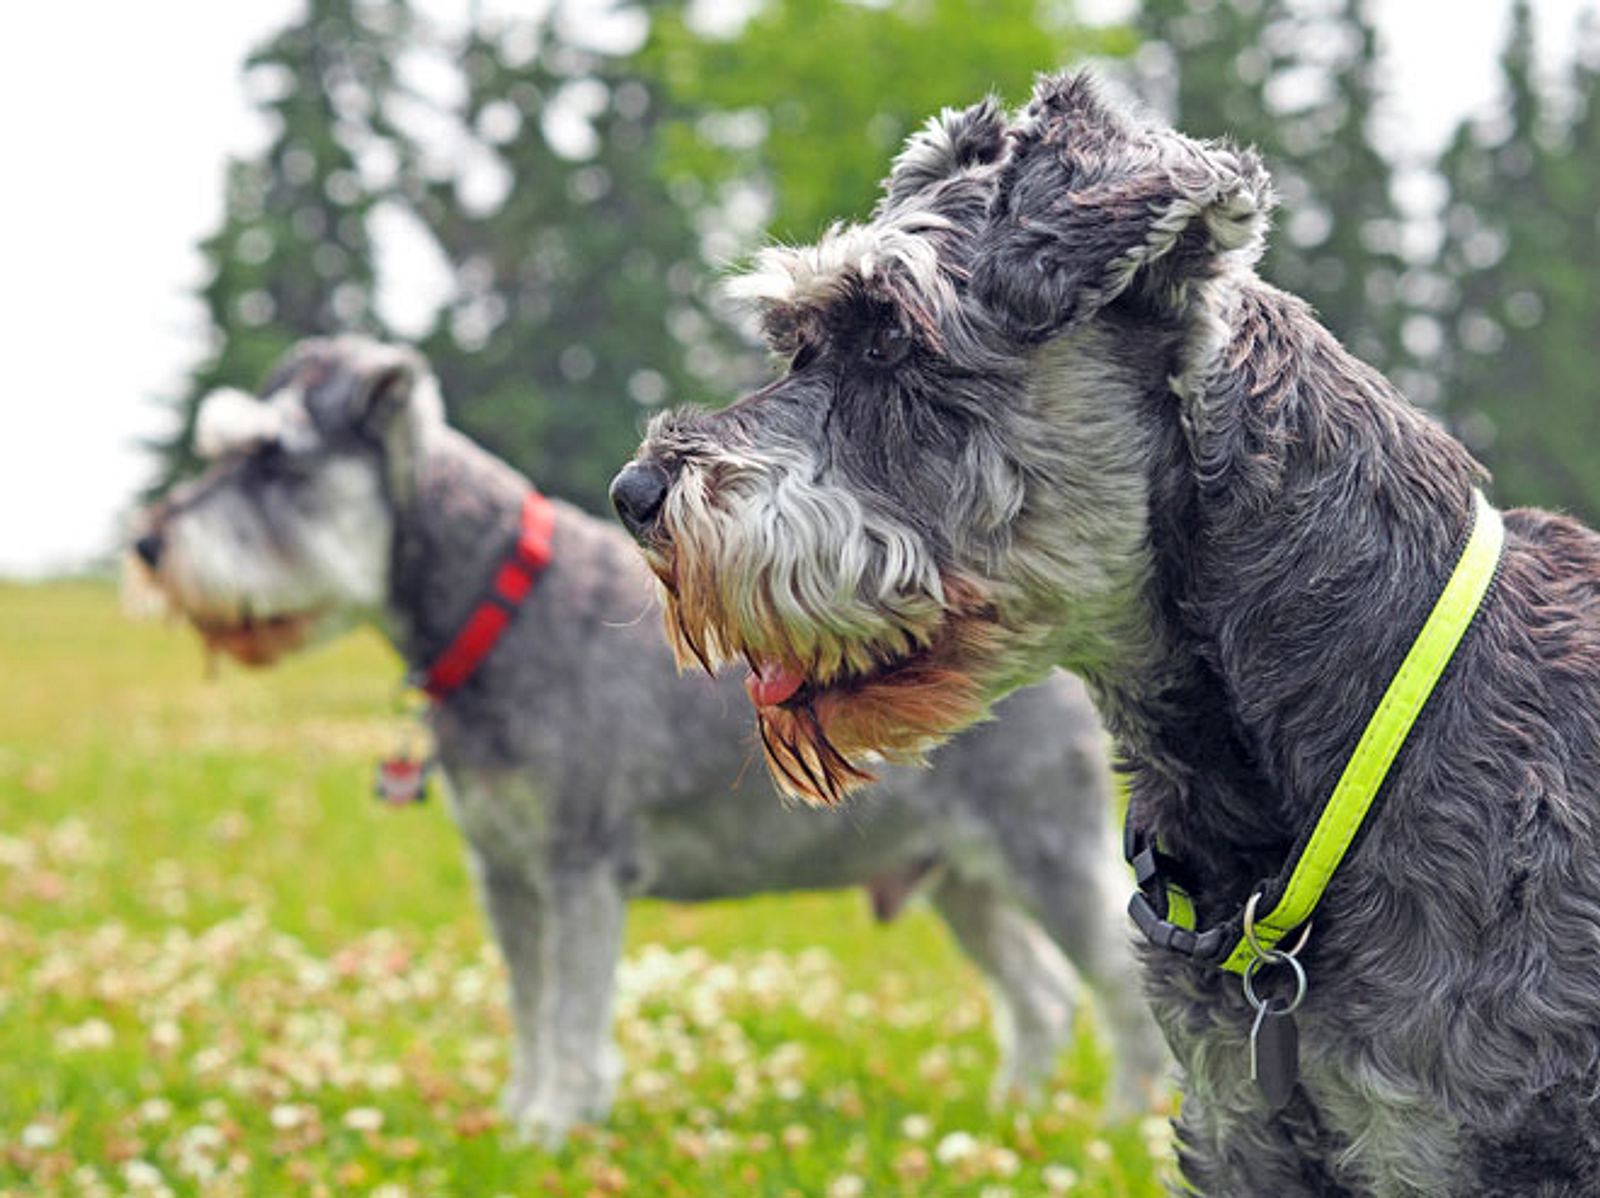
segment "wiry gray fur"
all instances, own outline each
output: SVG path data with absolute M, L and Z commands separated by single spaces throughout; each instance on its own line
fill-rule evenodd
M 555 1141 L 575 1122 L 605 1116 L 618 1078 L 610 1047 L 612 987 L 627 900 L 642 896 L 695 901 L 773 891 L 865 885 L 891 906 L 913 882 L 924 884 L 953 934 L 992 983 L 1004 1052 L 995 1092 L 1031 1088 L 1048 1075 L 1076 1005 L 1073 969 L 1099 994 L 1119 1060 L 1115 1095 L 1124 1108 L 1143 1108 L 1165 1059 L 1147 1016 L 1125 1002 L 1135 963 L 1120 917 L 1122 869 L 1114 851 L 1103 737 L 1082 686 L 1065 674 L 1007 702 L 1002 720 L 949 747 L 932 775 L 897 771 L 850 813 L 805 813 L 781 806 L 754 757 L 745 696 L 736 678 L 680 677 L 654 626 L 654 590 L 624 535 L 557 501 L 553 559 L 492 655 L 466 684 L 433 709 L 431 721 L 457 819 L 468 839 L 481 896 L 510 969 L 517 1050 L 507 1109 L 522 1128 Z M 338 521 L 324 477 L 353 467 L 383 481 L 386 587 L 382 602 L 363 613 L 380 623 L 413 669 L 434 660 L 456 633 L 515 543 L 527 480 L 444 425 L 426 366 L 418 356 L 356 339 L 301 344 L 267 383 L 266 398 L 300 434 L 292 446 L 262 436 L 263 420 L 225 400 L 214 427 L 248 434 L 236 454 L 153 514 L 151 526 L 177 557 L 156 567 L 161 585 L 211 611 L 250 608 L 258 620 L 275 610 L 225 588 L 226 577 L 240 576 L 286 605 L 287 592 L 259 583 L 255 568 L 225 569 L 274 546 L 266 572 L 301 577 L 298 548 Z M 183 578 L 185 545 L 216 540 L 203 587 Z
M 663 581 L 700 577 L 695 552 L 760 573 L 772 554 L 832 607 L 751 614 L 682 633 L 736 655 L 822 640 L 798 703 L 834 703 L 831 725 L 852 732 L 851 699 L 939 645 L 952 621 L 985 627 L 956 658 L 985 701 L 1054 664 L 1085 675 L 1132 773 L 1134 818 L 1190 869 L 1202 927 L 1228 915 L 1282 863 L 1302 825 L 1326 795 L 1459 554 L 1482 473 L 1463 448 L 1333 340 L 1304 305 L 1253 274 L 1272 194 L 1255 155 L 1143 125 L 1110 109 L 1081 76 L 1042 80 L 1030 108 L 998 129 L 986 104 L 906 152 L 825 305 L 763 268 L 769 327 L 806 353 L 781 382 L 719 414 L 674 414 L 655 425 L 640 460 L 709 487 L 692 505 L 667 497 L 657 521 L 638 530 Z M 1182 1171 L 1200 1194 L 1242 1196 L 1597 1195 L 1600 1177 L 1600 540 L 1572 520 L 1528 510 L 1508 512 L 1504 564 L 1456 658 L 1412 732 L 1362 836 L 1327 890 L 1303 957 L 1311 985 L 1301 1013 L 1302 1081 L 1286 1112 L 1269 1115 L 1248 1078 L 1248 1011 L 1235 978 L 1150 950 L 1146 986 L 1185 1075 L 1179 1128 Z M 872 229 L 914 210 L 939 214 L 936 269 L 867 271 Z M 723 508 L 714 487 L 726 459 L 778 472 L 762 503 Z M 890 321 L 917 332 L 914 353 L 887 371 L 862 356 L 872 329 Z M 893 525 L 898 540 L 841 544 L 826 514 L 859 509 Z M 924 616 L 943 600 L 928 579 L 978 592 L 977 614 Z M 815 556 L 752 548 L 778 526 L 805 528 Z M 953 730 L 939 729 L 876 729 L 895 751 Z M 982 152 L 947 153 L 965 128 L 991 138 Z M 786 507 L 788 470 L 804 477 L 806 509 Z M 716 584 L 759 595 L 760 582 L 740 576 Z M 896 647 L 882 630 L 899 622 L 913 633 Z M 828 627 L 835 607 L 859 633 Z M 853 673 L 817 663 L 867 661 Z

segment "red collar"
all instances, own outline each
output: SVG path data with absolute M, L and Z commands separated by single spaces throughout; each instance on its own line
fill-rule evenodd
M 420 686 L 435 703 L 442 700 L 466 682 L 493 650 L 522 602 L 531 592 L 538 577 L 550 561 L 554 529 L 554 508 L 540 493 L 530 490 L 523 502 L 520 534 L 515 548 L 498 569 L 490 592 L 476 607 L 451 643 L 426 671 Z

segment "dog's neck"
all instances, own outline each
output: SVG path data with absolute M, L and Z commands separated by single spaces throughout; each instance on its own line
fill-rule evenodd
M 1136 815 L 1198 873 L 1202 906 L 1236 904 L 1254 882 L 1275 872 L 1290 845 L 1332 786 L 1385 687 L 1444 583 L 1471 523 L 1472 488 L 1481 471 L 1461 446 L 1405 402 L 1381 376 L 1346 353 L 1300 302 L 1250 278 L 1218 289 L 1197 324 L 1224 331 L 1171 374 L 1181 395 L 1164 386 L 1152 401 L 1167 405 L 1151 483 L 1152 570 L 1146 595 L 1160 652 L 1140 677 L 1111 685 L 1110 716 L 1132 766 Z
M 512 550 L 519 535 L 522 504 L 529 485 L 516 471 L 453 430 L 441 427 L 430 434 L 418 458 L 411 488 L 393 498 L 395 516 L 386 631 L 411 670 L 425 669 L 443 652 L 485 593 L 496 569 Z

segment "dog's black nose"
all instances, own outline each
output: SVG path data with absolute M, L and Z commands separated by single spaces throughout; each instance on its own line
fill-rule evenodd
M 164 539 L 159 532 L 152 531 L 141 536 L 134 542 L 134 549 L 137 555 L 149 568 L 154 569 L 158 567 L 164 545 Z
M 614 479 L 608 493 L 620 519 L 636 539 L 644 537 L 651 529 L 672 483 L 663 467 L 651 462 L 634 462 L 627 465 Z

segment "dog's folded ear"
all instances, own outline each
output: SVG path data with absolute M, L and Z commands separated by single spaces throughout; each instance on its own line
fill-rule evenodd
M 378 440 L 383 440 L 390 429 L 409 418 L 418 389 L 427 374 L 427 367 L 415 353 L 398 347 L 373 343 L 361 347 L 357 368 L 358 380 L 351 402 L 353 423 L 364 432 Z
M 884 188 L 883 209 L 890 209 L 935 184 L 973 168 L 995 163 L 1005 151 L 1008 129 L 1005 111 L 997 98 L 991 96 L 963 110 L 946 108 L 909 137 L 903 150 L 896 158 Z
M 426 361 L 413 350 L 373 343 L 361 347 L 358 357 L 358 381 L 352 400 L 354 426 L 383 449 L 387 463 L 392 500 L 406 502 L 414 491 L 416 469 L 429 428 L 443 422 L 442 404 Z
M 224 387 L 211 392 L 201 401 L 195 419 L 193 441 L 195 452 L 204 460 L 215 461 L 233 454 L 248 453 L 277 440 L 282 435 L 284 422 L 281 411 L 238 389 Z
M 1199 142 L 1167 129 L 1140 125 L 1108 104 L 1086 74 L 1041 79 L 1030 106 L 1012 132 L 1012 151 L 1001 174 L 972 275 L 972 293 L 1025 341 L 1049 338 L 1126 294 L 1158 309 L 1178 310 L 1185 304 L 1190 284 L 1213 274 L 1230 258 L 1249 263 L 1260 255 L 1273 199 L 1269 177 L 1256 153 L 1219 142 Z

